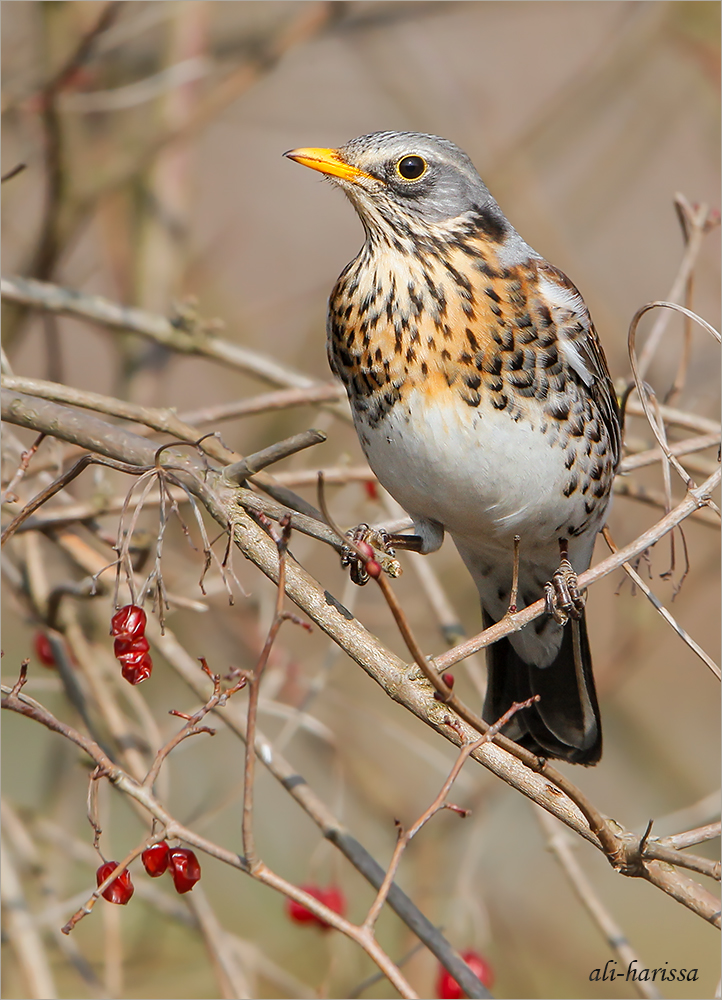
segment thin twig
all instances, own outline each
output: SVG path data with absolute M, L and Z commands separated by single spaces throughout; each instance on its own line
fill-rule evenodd
M 704 826 L 678 834 L 660 838 L 657 842 L 665 846 L 680 850 L 690 846 L 694 846 L 705 841 L 719 837 L 722 831 L 722 823 L 716 822 L 705 824 Z
M 268 466 L 326 440 L 326 434 L 315 429 L 311 429 L 274 444 L 267 448 L 246 457 L 240 461 L 228 466 L 224 470 L 224 477 L 231 482 L 241 483 Z
M 260 684 L 271 650 L 281 626 L 290 616 L 282 610 L 285 597 L 286 561 L 287 550 L 291 531 L 289 520 L 283 526 L 282 535 L 275 537 L 278 554 L 278 577 L 275 610 L 274 616 L 263 649 L 252 673 L 248 675 L 249 691 L 246 731 L 246 749 L 245 756 L 242 830 L 244 858 L 252 874 L 260 864 L 256 851 L 253 830 L 253 808 L 256 752 L 255 741 Z
M 0 183 L 5 183 L 24 171 L 27 167 L 27 163 L 20 162 L 0 177 Z
M 680 456 L 715 447 L 719 448 L 720 440 L 719 430 L 707 434 L 698 436 L 668 445 L 666 443 L 663 451 L 657 448 L 647 450 L 626 456 L 620 464 L 619 473 L 624 474 L 661 461 L 667 455 Z
M 202 727 L 198 725 L 206 715 L 218 706 L 224 706 L 230 697 L 246 685 L 246 678 L 242 677 L 235 685 L 225 691 L 221 691 L 221 678 L 210 671 L 204 658 L 200 657 L 200 661 L 204 672 L 211 680 L 213 684 L 213 693 L 206 703 L 198 710 L 190 716 L 181 716 L 187 718 L 186 725 L 159 750 L 151 767 L 143 780 L 142 785 L 152 789 L 164 761 L 179 743 L 190 736 L 202 733 L 214 735 L 215 731 L 207 727 Z M 182 714 L 174 711 L 170 714 L 178 715 Z
M 22 452 L 18 468 L 8 484 L 2 495 L 1 502 L 6 503 L 8 499 L 13 498 L 15 488 L 25 475 L 28 469 L 30 462 L 37 451 L 40 445 L 47 435 L 42 431 L 33 443 L 30 448 Z
M 141 471 L 136 467 L 104 458 L 97 455 L 87 454 L 79 459 L 72 468 L 62 475 L 28 502 L 22 510 L 3 531 L 0 544 L 4 545 L 30 515 L 52 497 L 58 493 L 74 479 L 88 466 L 92 464 L 104 465 L 125 472 L 137 474 Z
M 215 336 L 205 334 L 197 329 L 189 331 L 175 326 L 165 317 L 134 308 L 122 306 L 99 296 L 89 296 L 46 282 L 16 277 L 5 277 L 0 284 L 3 300 L 92 321 L 113 330 L 134 332 L 178 353 L 202 356 L 218 362 L 225 366 L 247 372 L 274 384 L 288 388 L 305 389 L 324 385 L 276 361 L 269 356 Z M 349 414 L 348 406 L 337 412 Z
M 327 383 L 322 383 L 304 388 L 291 388 L 258 395 L 250 398 L 184 412 L 178 418 L 191 425 L 215 424 L 222 421 L 284 409 L 326 402 L 342 402 L 345 396 L 345 390 L 337 381 Z
M 651 590 L 629 562 L 624 562 L 622 567 L 635 584 L 645 595 L 659 613 L 682 639 L 712 672 L 718 680 L 722 680 L 722 673 L 717 665 L 696 642 L 685 629 L 680 626 L 663 604 Z M 610 549 L 615 554 L 618 550 L 607 527 L 601 532 Z
M 686 485 L 688 485 L 690 477 L 669 449 L 650 408 L 646 387 L 643 381 L 644 368 L 637 361 L 636 349 L 635 344 L 637 327 L 642 317 L 651 310 L 659 308 L 673 310 L 681 313 L 696 322 L 709 332 L 719 343 L 722 339 L 719 333 L 708 323 L 696 314 L 673 302 L 658 301 L 647 304 L 636 311 L 630 324 L 628 338 L 628 352 L 633 375 L 638 395 L 646 417 L 664 455 Z
M 720 882 L 721 874 L 721 864 L 719 860 L 714 861 L 695 855 L 687 854 L 658 842 L 647 840 L 642 853 L 645 858 L 651 858 L 706 875 Z
M 702 245 L 704 235 L 708 231 L 709 215 L 708 205 L 699 205 L 696 212 L 688 214 L 689 231 L 686 241 L 685 249 L 679 269 L 667 298 L 670 303 L 676 304 L 683 296 L 689 277 L 692 273 Z M 648 337 L 640 356 L 639 369 L 640 378 L 644 379 L 653 360 L 669 320 L 669 313 L 663 313 L 658 318 Z M 682 202 L 682 196 L 677 195 L 678 207 Z
M 666 404 L 660 404 L 659 411 L 667 424 L 678 426 L 694 431 L 698 434 L 715 433 L 719 434 L 722 428 L 719 422 L 700 415 L 676 409 Z M 643 407 L 639 399 L 629 398 L 626 405 L 626 416 L 636 416 L 641 417 L 645 416 Z
M 613 953 L 617 955 L 625 969 L 639 960 L 626 935 L 606 908 L 579 864 L 573 852 L 569 837 L 564 830 L 546 811 L 536 807 L 534 811 L 537 819 L 546 835 L 549 847 L 554 854 L 583 905 L 603 935 Z M 654 984 L 635 979 L 633 986 L 638 995 L 649 1000 L 658 1000 L 661 995 Z
M 666 499 L 660 491 L 650 490 L 643 486 L 616 478 L 614 484 L 614 494 L 623 497 L 660 509 L 664 510 L 666 505 Z M 721 524 L 719 515 L 706 507 L 702 507 L 690 513 L 689 520 L 715 530 L 719 532 Z M 709 475 L 712 470 L 704 474 Z M 691 463 L 687 464 L 691 468 Z
M 467 811 L 446 803 L 447 795 L 468 758 L 485 743 L 490 742 L 518 711 L 529 707 L 538 700 L 540 696 L 536 695 L 521 703 L 514 702 L 504 715 L 481 736 L 476 740 L 463 744 L 455 762 L 450 772 L 434 800 L 408 830 L 404 831 L 399 826 L 396 845 L 384 879 L 362 925 L 367 931 L 372 932 L 393 882 L 404 851 L 412 839 L 431 818 L 446 807 L 462 816 L 467 816 Z
M 99 37 L 115 20 L 123 6 L 120 0 L 109 0 L 103 7 L 95 23 L 82 37 L 64 64 L 48 82 L 43 89 L 41 96 L 41 113 L 45 136 L 45 166 L 47 177 L 46 206 L 33 262 L 29 269 L 32 274 L 41 279 L 50 278 L 61 249 L 60 214 L 64 205 L 67 182 L 65 164 L 64 137 L 61 127 L 57 104 L 59 93 L 73 75 L 90 57 Z

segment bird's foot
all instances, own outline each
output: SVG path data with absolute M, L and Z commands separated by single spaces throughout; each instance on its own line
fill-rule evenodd
M 367 557 L 376 561 L 384 572 L 393 578 L 400 576 L 402 572 L 402 566 L 395 557 L 396 553 L 393 544 L 395 538 L 383 529 L 373 529 L 367 524 L 362 523 L 346 532 L 347 536 L 356 547 L 368 546 L 370 550 Z M 352 546 L 344 546 L 341 556 L 341 567 L 349 567 L 351 580 L 357 585 L 362 586 L 368 582 L 369 576 L 365 566 L 365 560 L 361 558 Z
M 570 618 L 578 620 L 582 617 L 586 602 L 586 593 L 579 590 L 577 575 L 568 558 L 568 546 L 566 540 L 560 540 L 561 561 L 551 580 L 545 584 L 545 599 L 547 613 L 551 615 L 558 624 L 564 626 Z

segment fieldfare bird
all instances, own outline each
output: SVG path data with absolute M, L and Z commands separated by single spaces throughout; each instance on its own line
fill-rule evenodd
M 514 538 L 518 536 L 518 608 L 547 595 L 547 614 L 487 648 L 489 679 L 482 717 L 493 723 L 514 703 L 538 694 L 541 700 L 514 716 L 503 733 L 539 755 L 590 765 L 601 759 L 602 737 L 582 600 L 575 576 L 589 567 L 596 535 L 604 523 L 620 449 L 620 413 L 604 355 L 583 298 L 570 280 L 529 246 L 510 224 L 465 153 L 444 138 L 409 132 L 378 132 L 355 139 L 338 149 L 303 148 L 285 155 L 326 175 L 346 192 L 363 224 L 366 240 L 358 256 L 343 270 L 330 297 L 327 331 L 330 366 L 346 387 L 360 443 L 377 478 L 413 518 L 418 550 L 433 553 L 448 530 L 479 591 L 485 627 L 499 621 L 508 609 L 514 569 Z

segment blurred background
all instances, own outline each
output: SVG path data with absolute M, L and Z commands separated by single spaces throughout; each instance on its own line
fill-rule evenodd
M 589 305 L 615 380 L 628 380 L 627 328 L 638 307 L 667 296 L 685 248 L 673 196 L 718 206 L 720 185 L 719 2 L 134 2 L 117 4 L 84 60 L 63 76 L 67 61 L 107 8 L 103 2 L 2 3 L 2 171 L 28 165 L 2 188 L 3 274 L 36 277 L 171 316 L 180 304 L 224 325 L 223 336 L 327 382 L 325 303 L 336 276 L 361 245 L 362 227 L 341 192 L 281 157 L 293 146 L 333 146 L 379 128 L 442 134 L 467 151 L 510 220 L 531 245 L 573 279 Z M 400 866 L 399 883 L 456 947 L 480 951 L 494 967 L 496 996 L 627 997 L 630 984 L 589 982 L 589 974 L 612 956 L 548 851 L 530 804 L 483 769 L 469 763 L 450 798 L 474 811 L 464 822 L 445 812 L 418 835 Z M 667 834 L 714 819 L 719 778 L 719 693 L 713 676 L 619 573 L 594 585 L 589 598 L 590 633 L 605 729 L 605 755 L 595 770 L 566 769 L 599 809 L 633 830 Z M 320 634 L 283 632 L 266 677 L 260 724 L 358 839 L 385 865 L 395 842 L 394 818 L 409 825 L 435 796 L 456 755 L 452 747 L 394 704 Z M 4 346 L 13 371 L 183 412 L 267 391 L 259 379 L 68 318 L 49 320 L 8 307 L 4 313 Z M 200 935 L 180 917 L 138 898 L 125 910 L 101 905 L 72 938 L 105 992 L 57 944 L 55 932 L 72 911 L 47 919 L 48 948 L 59 996 L 204 997 L 221 995 Z M 348 996 L 375 967 L 350 941 L 289 923 L 280 896 L 207 859 L 202 884 L 220 922 L 245 943 L 250 996 Z M 30 830 L 53 891 L 61 901 L 93 885 L 92 832 L 85 816 L 87 776 L 72 748 L 24 719 L 3 720 L 3 793 L 12 814 Z M 699 967 L 697 984 L 662 984 L 666 997 L 713 996 L 719 974 L 717 932 L 651 886 L 615 875 L 597 851 L 580 843 L 576 857 L 647 966 Z M 220 727 L 217 737 L 184 743 L 168 762 L 168 796 L 180 819 L 227 847 L 239 849 L 241 745 Z M 268 774 L 258 777 L 257 838 L 263 860 L 293 882 L 340 883 L 360 921 L 372 892 Z M 168 623 L 194 657 L 205 655 L 214 669 L 253 666 L 272 613 L 273 587 L 238 555 L 234 565 L 245 591 L 230 608 L 222 587 L 211 582 L 205 613 L 174 612 Z M 691 520 L 684 526 L 691 570 L 671 605 L 685 568 L 679 536 L 671 577 L 669 541 L 660 542 L 640 571 L 678 620 L 713 658 L 719 659 L 719 548 L 714 527 Z M 325 430 L 329 440 L 278 467 L 288 472 L 363 464 L 353 429 L 322 410 L 304 407 L 233 420 L 220 428 L 228 446 L 248 454 L 309 426 Z M 332 552 L 303 536 L 293 546 L 295 556 L 371 630 L 406 659 L 403 646 L 375 587 L 351 590 Z M 691 334 L 688 372 L 671 405 L 709 419 L 719 414 L 719 364 L 713 339 L 696 327 Z M 481 629 L 475 590 L 450 542 L 429 560 L 469 635 Z M 10 587 L 4 599 L 3 683 L 16 676 L 38 624 Z M 159 659 L 159 668 L 143 696 L 163 735 L 176 731 L 167 709 L 193 710 L 193 696 Z M 719 238 L 707 237 L 695 268 L 692 307 L 711 324 L 719 325 Z M 332 509 L 343 526 L 385 518 L 384 498 L 351 481 L 330 491 Z M 411 566 L 396 587 L 425 651 L 447 648 Z M 107 856 L 122 857 L 143 833 L 128 805 L 102 789 Z M 646 378 L 662 399 L 673 385 L 683 352 L 683 323 L 673 317 Z M 200 558 L 177 536 L 164 566 L 170 589 L 199 601 Z M 632 540 L 662 515 L 659 509 L 620 496 L 608 521 L 618 546 Z M 62 717 L 74 718 L 55 678 L 32 659 L 28 691 Z M 386 951 L 399 959 L 416 941 L 398 919 L 386 912 L 378 930 Z M 422 950 L 403 969 L 421 996 L 434 996 L 435 960 Z M 12 947 L 3 941 L 3 997 L 28 996 Z M 35 543 L 51 584 L 69 571 L 48 540 Z M 110 656 L 103 616 L 82 608 L 87 634 Z M 645 420 L 631 419 L 626 433 L 635 450 L 654 446 Z M 106 488 L 103 476 L 86 473 L 69 491 L 86 499 Z M 19 859 L 31 910 L 43 909 L 43 887 Z M 457 686 L 464 700 L 480 705 L 472 677 L 458 667 Z M 634 474 L 636 484 L 661 491 L 660 467 Z M 701 482 L 716 457 L 710 450 L 695 458 L 694 477 Z M 383 981 L 363 995 L 389 996 Z M 113 535 L 118 518 L 101 521 Z

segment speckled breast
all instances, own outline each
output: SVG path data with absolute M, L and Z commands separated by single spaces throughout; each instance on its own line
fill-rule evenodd
M 422 248 L 409 255 L 405 247 L 367 246 L 343 272 L 330 298 L 328 348 L 331 366 L 346 385 L 363 449 L 381 482 L 411 514 L 439 520 L 451 533 L 474 530 L 506 534 L 547 528 L 551 536 L 563 526 L 571 537 L 599 525 L 605 511 L 614 472 L 607 430 L 594 399 L 576 372 L 564 362 L 551 312 L 538 292 L 537 259 L 504 268 L 470 242 Z

